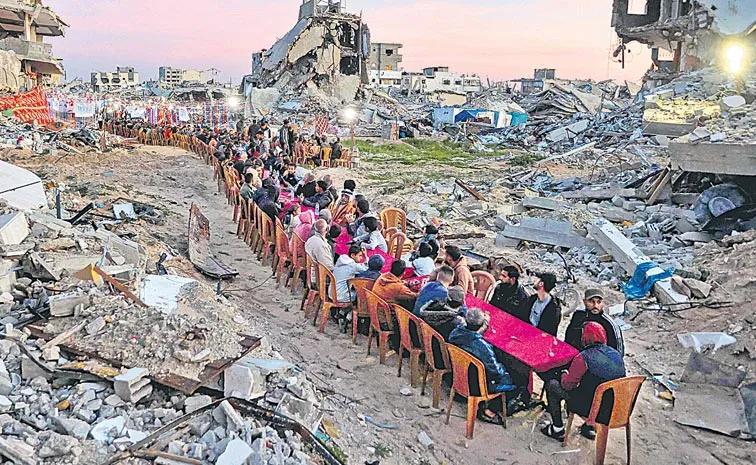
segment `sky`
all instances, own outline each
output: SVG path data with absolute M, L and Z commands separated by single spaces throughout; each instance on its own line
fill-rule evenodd
M 625 70 L 610 57 L 618 42 L 610 26 L 612 0 L 477 0 L 346 0 L 348 12 L 361 13 L 370 28 L 373 42 L 398 42 L 404 44 L 402 70 L 419 71 L 426 66 L 449 66 L 453 72 L 476 73 L 484 80 L 496 81 L 532 76 L 534 68 L 556 68 L 558 78 L 612 79 L 638 81 L 649 66 L 650 54 L 645 46 L 630 43 Z M 159 66 L 200 69 L 218 68 L 222 80 L 236 83 L 251 70 L 251 53 L 269 47 L 295 25 L 301 0 L 226 0 L 215 2 L 186 0 L 47 0 L 46 4 L 51 7 L 70 25 L 65 37 L 52 39 L 55 55 L 63 59 L 68 79 L 82 77 L 88 80 L 91 71 L 115 71 L 116 66 L 134 66 L 143 80 L 157 77 Z

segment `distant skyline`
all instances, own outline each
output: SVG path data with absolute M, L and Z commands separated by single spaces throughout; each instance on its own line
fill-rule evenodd
M 478 74 L 484 82 L 531 77 L 534 68 L 556 68 L 558 78 L 612 79 L 638 81 L 650 64 L 650 54 L 645 46 L 631 43 L 625 71 L 610 57 L 618 41 L 610 26 L 612 0 L 531 0 L 526 2 L 511 0 L 480 0 L 475 3 L 459 0 L 347 0 L 347 11 L 363 15 L 374 42 L 398 42 L 404 44 L 402 68 L 406 71 L 418 71 L 427 66 L 449 66 L 453 72 Z M 270 46 L 296 24 L 300 0 L 279 0 L 275 2 L 256 0 L 226 0 L 218 5 L 194 0 L 46 0 L 48 4 L 70 25 L 65 37 L 52 39 L 55 55 L 63 59 L 69 80 L 78 77 L 88 80 L 92 71 L 115 71 L 116 66 L 133 66 L 142 80 L 157 79 L 159 66 L 200 69 L 218 68 L 221 81 L 237 83 L 251 70 L 251 53 Z

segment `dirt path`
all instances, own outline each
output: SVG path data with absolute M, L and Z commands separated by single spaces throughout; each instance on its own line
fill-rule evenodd
M 349 464 L 360 464 L 380 458 L 381 464 L 589 464 L 593 463 L 593 444 L 575 435 L 567 449 L 537 432 L 542 420 L 540 412 L 520 414 L 510 420 L 508 429 L 480 423 L 476 424 L 474 441 L 464 440 L 466 404 L 455 402 L 450 425 L 445 425 L 443 413 L 429 409 L 430 395 L 420 396 L 418 388 L 411 397 L 401 396 L 400 389 L 409 386 L 408 373 L 397 379 L 396 358 L 390 359 L 387 365 L 380 365 L 376 357 L 366 355 L 366 338 L 360 337 L 358 345 L 353 345 L 349 336 L 340 334 L 335 325 L 330 323 L 325 334 L 319 334 L 299 310 L 301 293 L 294 295 L 287 289 L 277 289 L 269 266 L 261 266 L 244 243 L 236 238 L 231 209 L 212 178 L 212 170 L 196 156 L 175 148 L 146 147 L 129 154 L 103 156 L 96 160 L 69 160 L 57 165 L 40 164 L 36 170 L 70 184 L 87 184 L 98 199 L 113 198 L 116 193 L 128 193 L 133 199 L 153 204 L 166 212 L 166 225 L 150 227 L 151 233 L 181 253 L 187 253 L 186 229 L 190 204 L 196 202 L 210 221 L 214 250 L 220 258 L 240 271 L 240 276 L 228 285 L 240 309 L 287 359 L 300 365 L 325 394 L 323 405 L 326 415 L 342 433 L 337 442 L 349 453 Z M 671 405 L 654 396 L 652 384 L 645 383 L 633 419 L 633 464 L 730 465 L 752 463 L 756 455 L 753 444 L 679 426 L 671 420 Z M 656 340 L 660 329 L 654 329 L 652 337 L 638 338 L 628 337 L 628 370 L 632 375 L 641 373 L 635 358 L 658 349 L 644 340 Z M 625 439 L 622 429 L 611 432 L 606 464 L 625 463 Z M 416 437 L 423 431 L 434 440 L 434 446 L 427 450 Z M 397 429 L 382 429 L 364 420 L 370 416 L 376 423 L 394 425 Z M 674 338 L 674 333 L 667 333 L 668 342 Z M 442 406 L 448 397 L 443 394 Z

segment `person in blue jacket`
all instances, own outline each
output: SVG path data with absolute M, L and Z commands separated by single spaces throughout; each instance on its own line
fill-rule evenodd
M 476 416 L 483 421 L 495 424 L 503 424 L 503 404 L 502 397 L 507 397 L 507 414 L 510 415 L 524 408 L 519 398 L 524 388 L 516 386 L 503 364 L 497 360 L 492 345 L 482 338 L 488 327 L 489 316 L 478 308 L 470 308 L 467 313 L 465 320 L 466 326 L 460 326 L 451 331 L 448 342 L 464 350 L 474 356 L 484 365 L 486 372 L 487 388 L 489 393 L 504 393 L 504 395 L 485 403 L 481 403 Z

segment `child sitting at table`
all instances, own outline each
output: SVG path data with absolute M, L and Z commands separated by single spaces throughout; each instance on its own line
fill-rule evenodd
M 388 247 L 384 237 L 378 229 L 378 219 L 371 217 L 369 217 L 364 219 L 363 223 L 366 230 L 366 234 L 354 238 L 353 242 L 364 247 L 367 250 L 374 250 L 378 249 L 386 253 L 388 252 Z
M 435 271 L 435 262 L 432 256 L 432 249 L 430 245 L 424 242 L 419 245 L 418 252 L 418 257 L 411 261 L 411 265 L 417 276 L 427 276 Z

